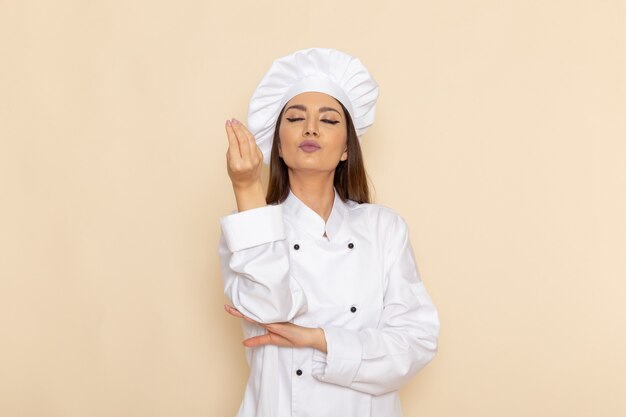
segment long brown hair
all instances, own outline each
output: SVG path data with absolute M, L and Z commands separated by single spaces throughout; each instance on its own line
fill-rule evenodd
M 343 201 L 350 200 L 360 203 L 370 203 L 369 189 L 360 146 L 356 131 L 353 124 L 352 119 L 346 108 L 339 102 L 346 117 L 347 131 L 347 160 L 339 162 L 334 175 L 334 186 Z M 266 197 L 267 204 L 275 204 L 283 202 L 289 194 L 289 183 L 288 168 L 284 161 L 279 154 L 279 132 L 282 116 L 285 108 L 284 106 L 278 117 L 273 137 L 273 142 L 270 157 L 270 168 L 268 189 Z

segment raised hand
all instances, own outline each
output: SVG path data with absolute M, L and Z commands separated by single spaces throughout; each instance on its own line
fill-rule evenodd
M 234 307 L 229 305 L 224 305 L 225 310 L 233 316 L 241 318 L 249 322 L 257 324 L 263 327 L 267 330 L 266 334 L 250 338 L 243 341 L 244 346 L 249 347 L 256 347 L 269 344 L 286 347 L 312 347 L 325 353 L 327 352 L 327 348 L 325 336 L 323 329 L 319 328 L 310 328 L 297 325 L 289 322 L 265 324 L 257 322 L 245 316 Z
M 225 121 L 225 125 L 228 141 L 228 149 L 226 154 L 227 160 L 227 170 L 232 183 L 235 196 L 237 201 L 238 211 L 242 211 L 264 206 L 266 203 L 260 177 L 262 168 L 263 155 L 256 142 L 253 136 L 243 124 L 235 119 Z

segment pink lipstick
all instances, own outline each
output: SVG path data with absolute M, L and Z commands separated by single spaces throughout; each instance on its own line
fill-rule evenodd
M 320 145 L 315 142 L 310 140 L 306 140 L 302 142 L 301 142 L 299 146 L 303 151 L 309 153 L 314 152 L 320 149 Z

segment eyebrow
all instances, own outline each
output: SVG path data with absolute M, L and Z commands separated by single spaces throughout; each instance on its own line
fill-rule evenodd
M 307 110 L 306 106 L 298 104 L 291 106 L 284 110 L 286 112 L 290 109 L 296 109 L 300 110 L 305 111 Z M 320 107 L 319 110 L 320 112 L 333 111 L 341 115 L 339 111 L 334 108 L 330 107 Z

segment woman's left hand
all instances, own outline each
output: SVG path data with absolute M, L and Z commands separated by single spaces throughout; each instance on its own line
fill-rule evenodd
M 310 328 L 301 326 L 288 322 L 275 323 L 267 324 L 259 323 L 245 316 L 234 307 L 229 305 L 224 305 L 226 312 L 235 317 L 241 318 L 249 322 L 264 327 L 269 333 L 243 340 L 244 347 L 255 347 L 269 344 L 286 347 L 312 347 L 325 353 L 327 352 L 326 340 L 324 332 L 322 328 Z

